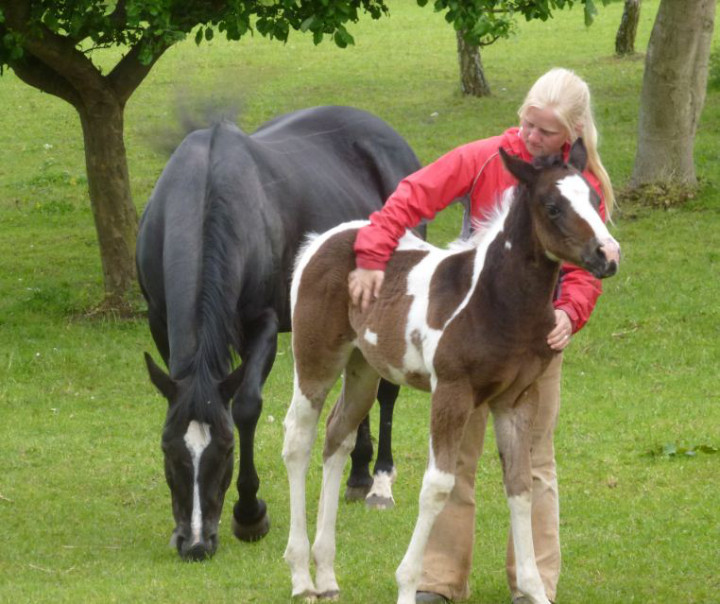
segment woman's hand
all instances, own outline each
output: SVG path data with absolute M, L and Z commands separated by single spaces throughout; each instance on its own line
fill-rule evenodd
M 384 278 L 384 271 L 358 268 L 350 273 L 348 277 L 348 287 L 351 300 L 354 305 L 360 305 L 362 313 L 367 310 L 371 302 L 379 296 L 380 291 Z
M 560 309 L 555 309 L 555 326 L 552 331 L 548 334 L 547 343 L 552 350 L 561 351 L 570 343 L 572 334 L 572 323 L 566 312 Z

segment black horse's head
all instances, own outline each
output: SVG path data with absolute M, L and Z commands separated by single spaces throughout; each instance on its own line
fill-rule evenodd
M 184 560 L 202 560 L 210 557 L 215 553 L 218 543 L 218 526 L 226 492 L 232 479 L 234 439 L 233 424 L 228 405 L 236 383 L 234 374 L 222 381 L 215 380 L 208 376 L 204 378 L 195 373 L 184 379 L 173 379 L 157 366 L 148 353 L 145 357 L 151 381 L 169 402 L 162 440 L 166 481 L 171 491 L 173 515 L 176 523 L 171 542 Z

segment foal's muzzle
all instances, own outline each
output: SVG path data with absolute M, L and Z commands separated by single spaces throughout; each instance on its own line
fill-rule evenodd
M 613 276 L 617 271 L 619 267 L 621 252 L 619 244 L 612 237 L 599 243 L 584 260 L 587 268 L 595 277 L 600 279 Z

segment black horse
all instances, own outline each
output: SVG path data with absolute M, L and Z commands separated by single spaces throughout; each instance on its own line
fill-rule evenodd
M 158 182 L 141 219 L 137 248 L 138 279 L 147 302 L 151 334 L 169 370 L 169 376 L 145 354 L 151 380 L 169 402 L 162 439 L 167 483 L 171 491 L 175 527 L 173 539 L 181 558 L 195 560 L 212 556 L 217 548 L 218 523 L 233 470 L 233 419 L 240 436 L 238 499 L 233 511 L 233 533 L 241 540 L 252 541 L 262 538 L 270 528 L 265 502 L 257 497 L 259 482 L 253 458 L 254 433 L 262 406 L 261 390 L 275 359 L 278 332 L 290 330 L 289 286 L 295 255 L 307 232 L 322 232 L 342 222 L 366 217 L 380 206 L 404 176 L 418 169 L 420 164 L 408 144 L 387 124 L 367 112 L 345 107 L 318 107 L 291 113 L 266 123 L 250 136 L 226 121 L 190 134 L 172 155 Z M 393 471 L 387 433 L 398 388 L 385 384 L 378 390 L 381 407 L 380 448 L 375 470 Z M 368 471 L 372 450 L 367 422 L 360 430 L 348 486 L 368 488 L 372 480 Z M 239 355 L 242 364 L 232 370 L 233 350 Z

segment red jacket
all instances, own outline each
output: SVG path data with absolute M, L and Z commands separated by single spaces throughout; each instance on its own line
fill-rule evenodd
M 434 162 L 402 180 L 383 208 L 370 216 L 370 224 L 359 231 L 355 243 L 356 263 L 359 268 L 383 270 L 406 229 L 415 227 L 424 219 L 431 220 L 440 211 L 453 202 L 470 195 L 472 218 L 482 219 L 488 217 L 506 189 L 516 184 L 516 180 L 504 167 L 498 149 L 502 147 L 511 154 L 529 161 L 533 159 L 521 138 L 517 128 L 511 128 L 501 135 L 465 144 L 451 151 Z M 559 285 L 554 303 L 555 308 L 564 310 L 568 314 L 575 333 L 586 323 L 602 290 L 600 281 L 581 268 L 566 263 L 561 266 Z M 583 175 L 601 196 L 600 213 L 605 219 L 605 209 L 599 180 L 587 170 Z

